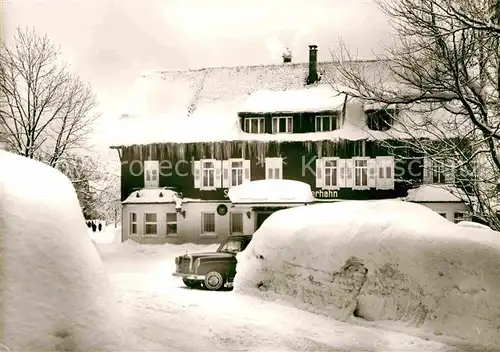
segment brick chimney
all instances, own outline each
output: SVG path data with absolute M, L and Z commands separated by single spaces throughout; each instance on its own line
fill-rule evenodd
M 317 62 L 317 45 L 309 45 L 309 74 L 307 80 L 307 84 L 312 84 L 318 81 Z
M 282 56 L 284 64 L 285 63 L 290 63 L 292 59 L 292 53 L 289 48 L 288 49 L 287 47 Z

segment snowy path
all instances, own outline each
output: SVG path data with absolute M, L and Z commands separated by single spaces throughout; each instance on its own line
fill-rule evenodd
M 457 350 L 438 342 L 429 341 L 404 334 L 339 322 L 333 319 L 303 311 L 277 302 L 271 302 L 230 292 L 212 292 L 185 288 L 180 280 L 171 276 L 173 253 L 157 253 L 146 247 L 140 253 L 104 253 L 103 258 L 133 333 L 138 339 L 139 349 L 146 351 L 326 351 L 452 351 Z M 100 247 L 105 252 L 106 248 Z

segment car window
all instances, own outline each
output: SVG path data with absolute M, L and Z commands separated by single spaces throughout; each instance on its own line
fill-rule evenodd
M 228 241 L 226 244 L 225 243 L 221 249 L 221 251 L 228 252 L 232 252 L 236 253 L 241 251 L 241 241 Z

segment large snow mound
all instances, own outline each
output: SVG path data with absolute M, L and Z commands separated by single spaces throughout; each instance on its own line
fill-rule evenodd
M 500 238 L 497 232 L 455 225 L 422 205 L 394 200 L 377 201 L 352 201 L 304 206 L 276 212 L 267 219 L 255 234 L 246 250 L 238 254 L 237 274 L 235 280 L 235 291 L 270 298 L 283 298 L 303 307 L 342 319 L 347 319 L 356 316 L 373 321 L 389 320 L 400 321 L 434 333 L 463 338 L 473 343 L 500 347 Z
M 2 192 L 0 216 L 2 231 L 0 252 L 2 260 L 0 275 L 1 291 L 0 342 L 12 351 L 91 351 L 114 351 L 123 350 L 123 322 L 111 285 L 106 276 L 98 253 L 91 240 L 71 182 L 60 172 L 41 163 L 0 150 L 0 181 Z

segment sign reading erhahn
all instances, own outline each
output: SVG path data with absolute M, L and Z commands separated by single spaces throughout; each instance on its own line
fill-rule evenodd
M 338 191 L 334 190 L 314 190 L 316 191 L 312 191 L 312 195 L 314 198 L 323 199 L 333 199 L 338 198 Z M 224 189 L 224 197 L 228 199 L 228 189 Z
M 337 198 L 338 196 L 338 192 L 335 190 L 315 190 L 317 191 L 312 191 L 312 194 L 314 198 L 327 199 L 333 198 Z

